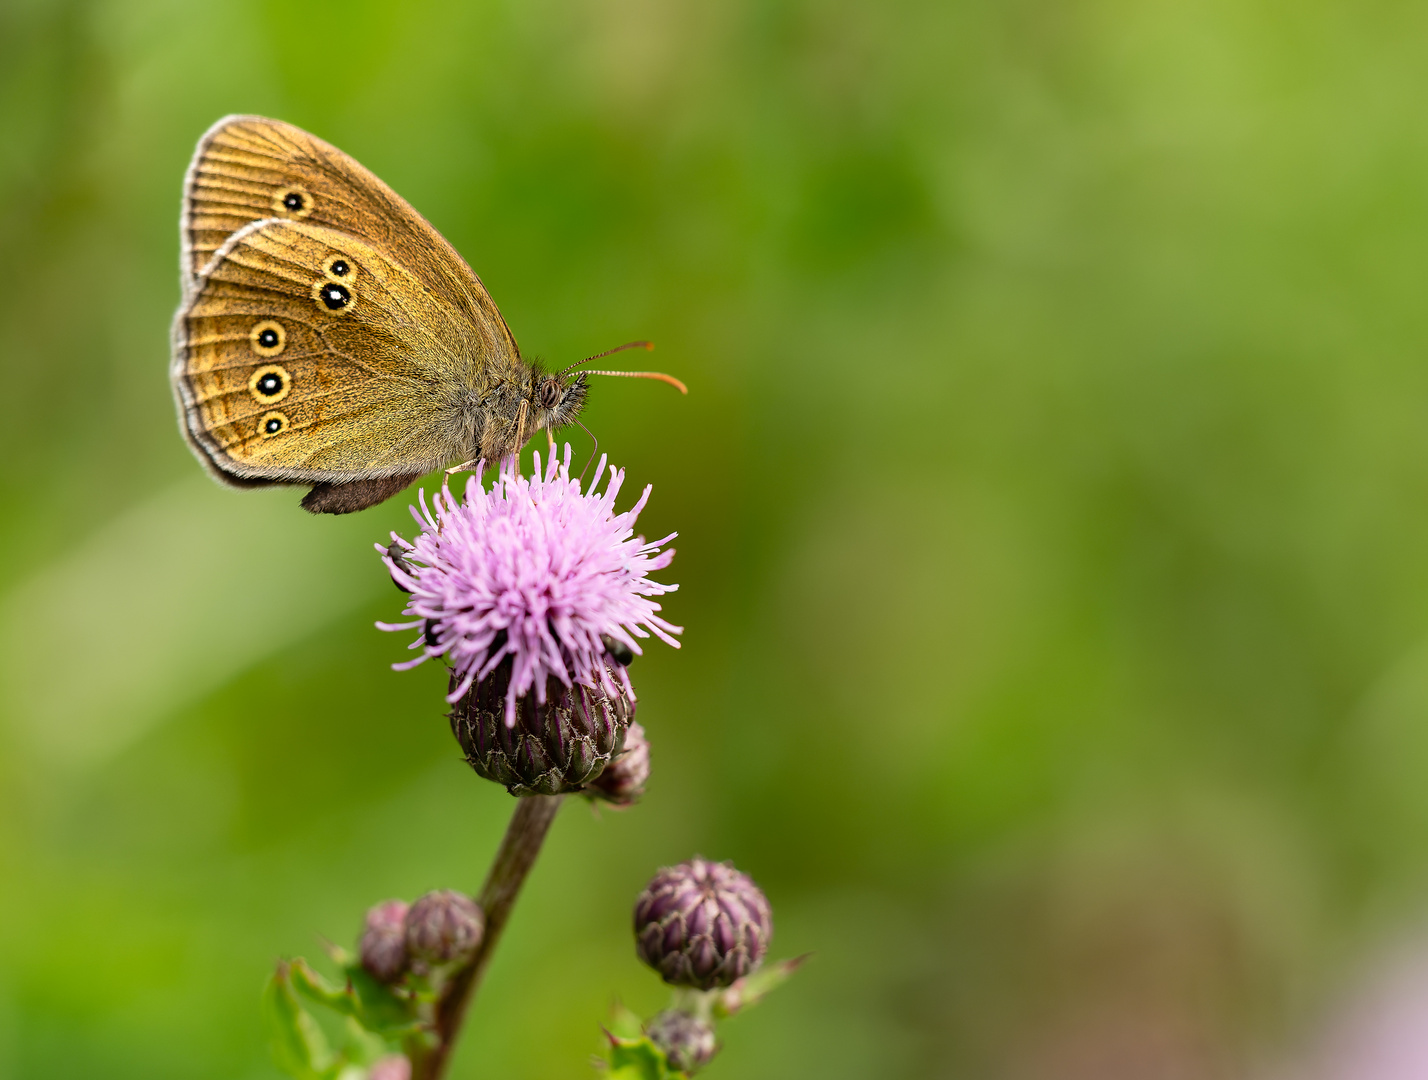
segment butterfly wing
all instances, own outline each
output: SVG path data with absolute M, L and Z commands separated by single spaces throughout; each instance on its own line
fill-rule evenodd
M 419 275 L 367 240 L 305 220 L 265 219 L 244 226 L 215 250 L 175 319 L 172 375 L 189 441 L 222 478 L 236 483 L 331 482 L 407 478 L 462 458 L 479 441 L 485 401 L 509 371 L 510 355 L 490 322 L 476 320 L 428 287 Z M 401 486 L 385 485 L 385 498 Z
M 384 250 L 426 287 L 478 324 L 486 324 L 512 354 L 519 354 L 513 336 L 478 277 L 434 227 L 393 190 L 349 155 L 292 125 L 263 117 L 235 115 L 220 120 L 201 138 L 186 177 L 181 222 L 182 274 L 186 294 L 197 285 L 206 266 L 231 235 L 254 221 L 272 217 L 305 221 L 357 236 Z

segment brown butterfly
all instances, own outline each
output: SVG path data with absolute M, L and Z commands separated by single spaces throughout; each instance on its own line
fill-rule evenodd
M 531 435 L 574 422 L 586 398 L 585 374 L 610 374 L 657 378 L 685 388 L 671 376 L 650 372 L 548 372 L 522 357 L 515 339 L 482 282 L 444 238 L 409 204 L 351 157 L 290 124 L 254 116 L 229 116 L 201 138 L 185 180 L 181 223 L 183 300 L 173 323 L 171 376 L 185 438 L 216 478 L 235 486 L 311 484 L 301 506 L 315 513 L 348 513 L 381 503 L 433 468 L 482 460 L 492 464 L 518 452 Z

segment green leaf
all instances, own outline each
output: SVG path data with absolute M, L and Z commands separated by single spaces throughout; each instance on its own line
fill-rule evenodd
M 334 1067 L 333 1054 L 325 1036 L 312 1016 L 303 1009 L 293 988 L 288 964 L 281 961 L 265 989 L 263 1001 L 269 1034 L 271 1053 L 278 1066 L 298 1080 L 326 1080 Z
M 377 980 L 359 964 L 352 964 L 345 969 L 351 994 L 356 1003 L 355 1019 L 368 1030 L 397 1040 L 421 1029 L 420 1018 L 414 1015 L 414 1002 L 397 995 L 388 987 Z
M 682 1080 L 687 1077 L 686 1073 L 671 1069 L 664 1052 L 646 1037 L 632 1038 L 623 1038 L 606 1032 L 610 1047 L 607 1055 L 608 1067 L 604 1075 L 610 1080 Z
M 351 964 L 344 970 L 346 985 L 339 988 L 299 958 L 290 963 L 292 982 L 297 990 L 312 1000 L 324 1005 L 353 1020 L 365 1030 L 393 1039 L 399 1039 L 420 1030 L 421 1022 L 413 1013 L 413 1004 L 399 997 L 372 977 L 360 964 Z
M 753 974 L 738 980 L 715 996 L 712 1005 L 712 1015 L 716 1018 L 725 1018 L 758 1003 L 761 999 L 788 979 L 813 954 L 809 953 L 795 958 L 777 962 Z
M 608 1034 L 627 1039 L 639 1039 L 643 1033 L 643 1021 L 636 1013 L 621 1002 L 617 1000 L 612 1003 L 609 1023 L 607 1030 Z

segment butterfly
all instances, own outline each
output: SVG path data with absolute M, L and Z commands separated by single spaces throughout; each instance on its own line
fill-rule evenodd
M 587 396 L 586 375 L 607 374 L 661 379 L 686 392 L 679 380 L 658 372 L 572 371 L 599 356 L 554 373 L 525 358 L 485 286 L 455 250 L 414 208 L 352 157 L 291 124 L 255 116 L 228 116 L 201 138 L 185 179 L 180 227 L 182 301 L 173 323 L 171 376 L 183 433 L 197 456 L 219 480 L 234 486 L 312 485 L 300 504 L 312 513 L 346 513 L 377 505 L 436 467 L 499 462 L 517 453 L 532 435 L 575 422 Z

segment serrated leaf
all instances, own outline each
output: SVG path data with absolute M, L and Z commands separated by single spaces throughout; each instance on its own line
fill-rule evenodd
M 686 1080 L 687 1074 L 670 1068 L 665 1053 L 647 1037 L 623 1038 L 607 1033 L 607 1037 L 610 1045 L 607 1057 L 609 1065 L 604 1075 L 611 1080 Z
M 420 1029 L 420 1021 L 413 1013 L 413 1003 L 396 995 L 389 987 L 377 980 L 359 964 L 352 964 L 345 969 L 351 994 L 356 1002 L 356 1020 L 367 1030 L 395 1039 L 399 1039 Z
M 375 979 L 358 964 L 345 969 L 346 985 L 339 988 L 299 958 L 290 964 L 292 982 L 297 991 L 312 1000 L 330 1008 L 355 1022 L 366 1030 L 390 1039 L 400 1039 L 419 1030 L 421 1023 L 413 1014 L 412 1005 Z
M 325 1080 L 334 1068 L 333 1053 L 324 1034 L 314 1019 L 302 1006 L 293 988 L 288 964 L 280 963 L 264 991 L 263 1001 L 272 1056 L 281 1069 L 299 1080 Z
M 643 1033 L 643 1021 L 637 1014 L 622 1002 L 615 1000 L 611 1006 L 610 1019 L 607 1030 L 610 1035 L 626 1039 L 639 1039 Z
M 716 995 L 712 1003 L 712 1013 L 714 1017 L 722 1019 L 758 1003 L 767 994 L 789 979 L 794 972 L 811 957 L 811 953 L 791 959 L 782 960 L 755 973 L 738 980 Z

